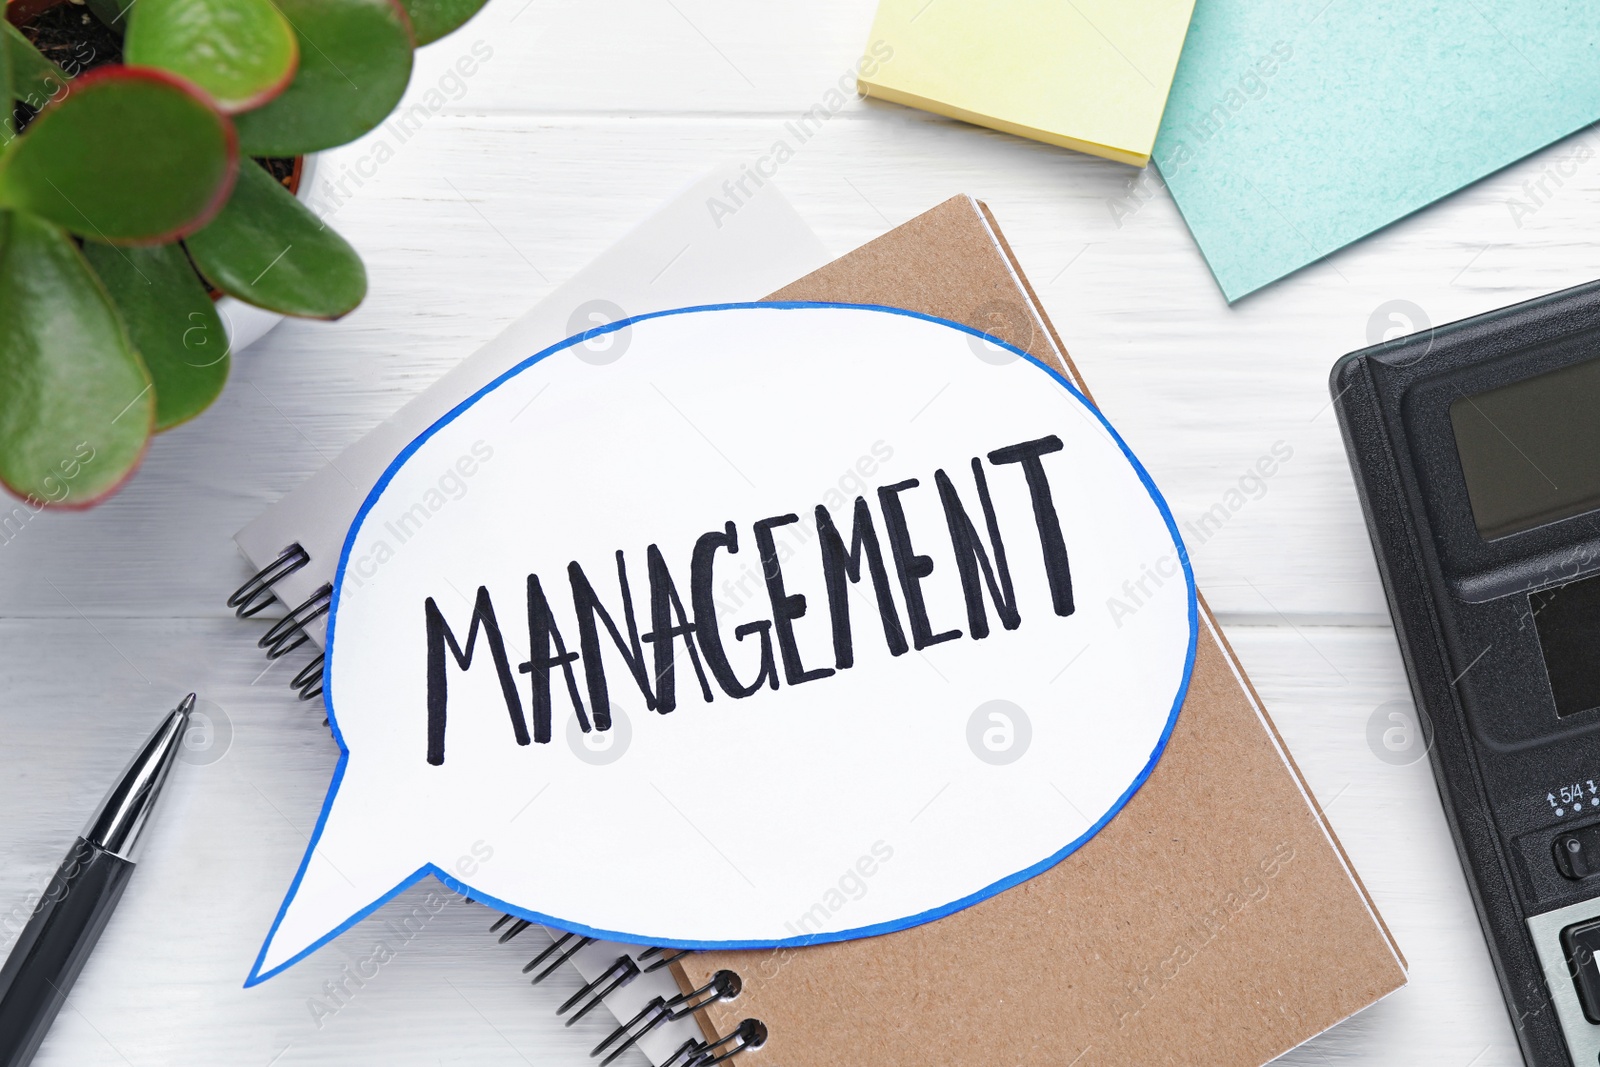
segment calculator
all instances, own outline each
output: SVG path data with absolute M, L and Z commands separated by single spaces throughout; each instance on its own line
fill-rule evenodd
M 1331 391 L 1444 808 L 1525 1061 L 1534 1067 L 1600 1066 L 1600 286 L 1599 281 L 1345 355 L 1332 370 Z

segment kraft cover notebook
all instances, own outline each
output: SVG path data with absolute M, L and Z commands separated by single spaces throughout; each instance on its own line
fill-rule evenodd
M 929 924 L 865 939 L 797 948 L 693 953 L 675 962 L 684 989 L 701 989 L 723 970 L 740 976 L 739 996 L 710 1003 L 700 1015 L 708 1043 L 737 1032 L 744 1019 L 760 1020 L 767 1040 L 747 1061 L 809 1067 L 855 1062 L 886 1065 L 944 1063 L 1179 1064 L 1255 1067 L 1305 1041 L 1404 985 L 1405 962 L 1220 631 L 1202 604 L 1201 638 L 1190 687 L 1165 755 L 1141 790 L 1099 835 L 1054 867 L 996 896 Z M 1083 384 L 985 205 L 958 196 L 773 295 L 777 300 L 872 302 L 965 322 L 1029 352 Z M 720 789 L 760 788 L 758 771 L 730 766 Z M 842 892 L 837 902 L 821 892 L 821 907 L 849 906 Z

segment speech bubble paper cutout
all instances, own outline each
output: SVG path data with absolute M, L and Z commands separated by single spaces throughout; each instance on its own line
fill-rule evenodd
M 1031 357 L 957 324 L 894 309 L 830 304 L 748 304 L 684 309 L 622 322 L 535 355 L 464 402 L 405 449 L 372 491 L 349 532 L 335 579 L 325 674 L 327 709 L 342 755 L 309 848 L 247 983 L 276 974 L 427 873 L 493 906 L 572 931 L 627 942 L 698 948 L 798 945 L 874 935 L 934 920 L 1038 874 L 1080 847 L 1114 816 L 1154 769 L 1184 699 L 1198 631 L 1193 578 L 1172 517 L 1146 473 L 1102 416 L 1065 380 Z

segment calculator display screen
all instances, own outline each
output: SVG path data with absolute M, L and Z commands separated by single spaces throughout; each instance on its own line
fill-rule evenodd
M 1592 577 L 1529 595 L 1529 609 L 1534 618 L 1558 717 L 1600 707 L 1600 630 L 1600 577 Z
M 1453 400 L 1449 411 L 1476 527 L 1484 539 L 1499 538 L 1600 508 L 1600 359 L 1591 359 L 1512 384 Z

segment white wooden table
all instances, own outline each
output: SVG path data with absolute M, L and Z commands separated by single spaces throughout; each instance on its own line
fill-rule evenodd
M 37 1061 L 43 1065 L 578 1064 L 608 1026 L 597 1017 L 563 1030 L 551 1013 L 578 983 L 570 972 L 533 989 L 517 973 L 529 953 L 495 948 L 481 907 L 446 906 L 359 988 L 341 970 L 389 930 L 397 901 L 331 948 L 257 989 L 239 988 L 312 826 L 336 755 L 315 709 L 290 699 L 283 667 L 261 674 L 259 627 L 235 622 L 221 601 L 248 574 L 230 534 L 615 240 L 684 182 L 724 158 L 755 160 L 850 70 L 868 37 L 872 0 L 783 5 L 691 0 L 495 0 L 477 22 L 423 54 L 411 95 L 438 87 L 445 104 L 381 156 L 373 138 L 327 155 L 324 173 L 348 176 L 349 198 L 330 219 L 365 255 L 372 282 L 367 303 L 340 324 L 287 323 L 238 359 L 225 396 L 206 416 L 155 441 L 138 477 L 112 501 L 87 513 L 37 516 L 0 544 L 0 947 L 115 772 L 162 711 L 192 687 L 223 711 L 233 733 L 224 757 L 177 773 L 141 870 Z M 1412 964 L 1410 987 L 1290 1055 L 1284 1062 L 1488 1067 L 1520 1063 L 1425 761 L 1394 766 L 1368 747 L 1368 719 L 1408 693 L 1326 390 L 1331 363 L 1389 325 L 1387 302 L 1407 300 L 1436 324 L 1590 279 L 1600 267 L 1591 237 L 1600 218 L 1600 161 L 1591 156 L 1520 226 L 1505 203 L 1575 145 L 1555 147 L 1231 308 L 1223 302 L 1168 195 L 1129 168 L 872 101 L 853 100 L 782 166 L 776 181 L 834 251 L 843 252 L 960 191 L 990 203 L 1097 398 L 1162 486 L 1181 525 L 1224 501 L 1257 459 L 1283 441 L 1293 457 L 1209 539 L 1190 542 L 1198 579 Z M 493 53 L 469 79 L 446 73 L 479 40 Z M 338 1011 L 313 1013 L 342 981 Z

